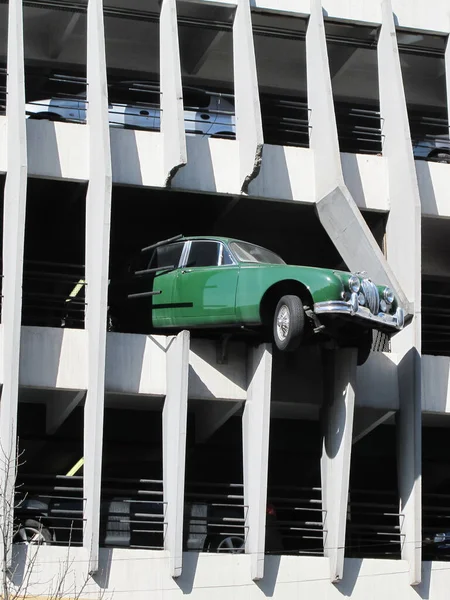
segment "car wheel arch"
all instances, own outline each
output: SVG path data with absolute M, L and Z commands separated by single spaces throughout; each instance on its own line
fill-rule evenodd
M 274 313 L 279 300 L 285 295 L 296 295 L 301 299 L 304 305 L 307 305 L 312 307 L 313 301 L 311 294 L 305 284 L 295 280 L 284 280 L 271 285 L 265 292 L 260 303 L 260 318 L 263 325 L 271 327 Z
M 450 157 L 450 148 L 435 148 L 428 154 L 427 158 L 435 158 L 439 156 L 440 154 L 444 154 Z

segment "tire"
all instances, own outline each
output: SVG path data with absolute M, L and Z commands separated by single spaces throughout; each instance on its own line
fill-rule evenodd
M 38 120 L 45 120 L 53 122 L 63 122 L 64 120 L 62 116 L 56 113 L 42 112 L 44 113 L 35 113 L 34 115 L 30 116 L 31 119 Z
M 44 527 L 40 522 L 33 519 L 27 519 L 25 522 L 20 524 L 14 539 L 15 543 L 19 543 L 29 545 L 50 545 L 52 541 L 52 535 L 48 528 Z
M 302 340 L 305 328 L 305 315 L 302 301 L 298 296 L 292 295 L 285 295 L 279 301 L 276 307 L 273 320 L 273 338 L 276 346 L 280 351 L 291 352 L 298 348 Z
M 245 552 L 245 541 L 243 537 L 238 535 L 230 535 L 223 538 L 214 538 L 209 542 L 208 547 L 208 552 L 216 552 L 222 554 L 237 554 Z
M 430 157 L 433 161 L 443 163 L 450 163 L 450 153 L 446 151 L 441 151 L 443 152 L 437 152 L 431 155 Z
M 372 330 L 368 330 L 370 331 L 365 331 L 358 341 L 357 348 L 358 351 L 357 356 L 357 365 L 360 366 L 366 362 L 369 357 L 371 350 L 373 342 L 373 337 Z

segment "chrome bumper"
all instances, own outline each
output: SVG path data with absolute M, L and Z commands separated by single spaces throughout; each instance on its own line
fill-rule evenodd
M 333 301 L 321 302 L 314 304 L 314 313 L 318 315 L 323 314 L 337 314 L 348 315 L 357 319 L 361 319 L 374 325 L 374 329 L 378 326 L 399 330 L 403 329 L 404 323 L 404 313 L 403 309 L 399 307 L 393 315 L 380 312 L 378 315 L 371 313 L 369 309 L 358 304 L 357 299 L 352 297 L 349 301 Z

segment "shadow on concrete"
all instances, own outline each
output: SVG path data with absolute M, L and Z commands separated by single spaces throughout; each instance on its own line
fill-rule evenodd
M 344 563 L 344 577 L 339 583 L 335 584 L 335 588 L 344 596 L 351 597 L 353 593 L 356 583 L 358 579 L 362 564 L 363 559 L 347 559 Z
M 279 569 L 281 560 L 281 556 L 277 555 L 265 555 L 264 571 L 264 575 L 263 579 L 255 582 L 259 589 L 263 592 L 265 596 L 270 598 L 274 596 L 275 589 L 277 582 Z
M 416 160 L 415 165 L 420 194 L 421 207 L 423 215 L 438 216 L 439 212 L 435 192 L 434 186 L 431 174 L 430 163 L 424 160 Z
M 121 183 L 133 185 L 143 185 L 142 169 L 136 138 L 137 131 L 129 129 L 119 129 L 114 127 L 110 127 L 111 147 L 111 154 L 113 178 Z
M 206 137 L 187 136 L 186 140 L 187 146 L 187 164 L 178 170 L 171 183 L 171 189 L 175 189 L 179 188 L 186 189 L 193 189 L 197 191 L 208 192 L 218 192 L 217 183 L 213 165 L 213 161 L 211 152 L 210 139 Z M 223 169 L 223 163 L 218 166 Z M 234 142 L 228 141 L 230 144 Z
M 286 154 L 290 149 L 286 148 L 288 147 L 265 144 L 263 148 L 261 167 L 258 177 L 253 180 L 249 186 L 249 195 L 270 198 L 275 198 L 279 201 L 287 201 L 300 200 L 300 198 L 294 198 L 294 194 L 291 182 L 291 177 L 294 173 L 294 168 L 290 174 Z
M 62 178 L 62 173 L 58 142 L 55 129 L 57 123 L 44 119 L 26 119 L 27 133 L 28 172 L 30 176 L 35 174 L 43 177 Z M 58 126 L 73 127 L 73 125 L 62 124 L 58 123 Z
M 96 582 L 100 589 L 104 590 L 109 588 L 109 585 L 111 568 L 113 552 L 114 549 L 100 548 L 99 557 L 98 572 L 92 575 L 92 579 Z
M 187 552 L 183 554 L 183 567 L 182 574 L 174 580 L 184 595 L 188 595 L 192 593 L 196 573 L 199 556 L 199 552 Z

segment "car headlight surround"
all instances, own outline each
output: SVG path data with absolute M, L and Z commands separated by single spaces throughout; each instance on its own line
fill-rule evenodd
M 395 299 L 395 295 L 393 291 L 393 290 L 388 287 L 387 286 L 384 290 L 383 295 L 384 299 L 388 305 L 393 303 Z
M 351 275 L 349 278 L 348 283 L 349 288 L 351 292 L 358 293 L 360 290 L 361 286 L 361 282 L 359 278 L 355 275 Z

